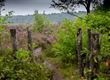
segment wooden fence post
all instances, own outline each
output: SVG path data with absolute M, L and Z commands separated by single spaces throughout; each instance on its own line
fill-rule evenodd
M 83 77 L 84 75 L 84 71 L 83 73 L 84 69 L 83 62 L 81 51 L 82 51 L 82 30 L 83 29 L 79 28 L 77 34 L 77 49 L 78 61 L 78 65 L 80 76 Z
M 14 58 L 16 58 L 17 45 L 16 40 L 16 29 L 10 29 L 10 32 L 12 41 L 13 53 Z
M 92 33 L 91 36 L 91 51 L 90 58 L 90 62 L 91 76 L 89 77 L 93 78 L 92 77 L 96 76 L 96 75 L 98 71 L 99 65 L 97 57 L 100 52 L 100 42 L 99 37 L 100 37 L 98 33 Z M 92 79 L 91 78 L 91 80 L 92 80 Z
M 91 51 L 91 29 L 88 29 L 88 50 Z
M 91 29 L 88 29 L 88 50 L 90 55 L 91 49 L 91 33 L 92 33 Z M 90 61 L 87 61 L 87 67 L 89 68 Z
M 1 38 L 2 34 L 0 32 L 0 52 L 2 52 L 2 36 Z
M 88 58 L 88 61 L 86 62 L 87 64 L 87 68 L 90 69 L 90 63 L 92 63 L 91 58 L 90 58 L 92 54 L 91 53 L 91 36 L 92 32 L 91 29 L 88 29 L 87 33 L 88 31 L 88 51 L 90 55 Z M 87 74 L 87 80 L 91 80 L 91 72 L 88 71 Z
M 28 26 L 27 30 L 28 36 L 27 34 L 28 42 L 28 48 L 31 52 L 32 50 L 32 40 L 31 31 Z

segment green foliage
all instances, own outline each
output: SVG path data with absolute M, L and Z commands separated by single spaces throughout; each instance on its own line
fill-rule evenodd
M 70 20 L 65 19 L 63 22 L 63 25 L 56 34 L 57 38 L 57 43 L 54 44 L 52 50 L 55 54 L 53 55 L 60 56 L 61 56 L 63 62 L 70 63 L 75 62 L 73 61 L 75 57 L 76 45 L 76 40 L 75 42 L 76 35 L 75 37 L 76 33 L 76 30 L 73 25 L 73 22 Z
M 0 36 L 1 38 L 1 34 L 5 29 L 2 25 L 2 24 L 6 24 L 7 23 L 6 20 L 11 17 L 13 12 L 12 11 L 10 12 L 5 16 L 0 16 Z
M 11 22 L 7 22 L 8 18 L 10 18 L 12 16 L 13 12 L 14 11 L 9 11 L 11 12 L 7 12 L 9 13 L 4 16 L 0 16 L 0 24 L 6 24 Z
M 36 32 L 41 32 L 43 28 L 49 26 L 50 25 L 50 21 L 49 20 L 45 15 L 36 13 L 34 14 L 34 18 L 33 31 Z
M 30 59 L 28 57 L 28 60 L 18 59 L 14 59 L 12 55 L 13 54 L 11 54 L 7 52 L 7 54 L 5 54 L 5 53 L 0 56 L 0 65 L 1 63 L 0 68 L 0 80 L 37 80 L 35 79 L 40 80 L 49 80 L 51 75 L 51 71 L 48 70 L 44 65 L 38 64 L 34 62 Z M 27 57 L 27 53 L 30 53 L 22 49 L 21 49 L 16 53 L 20 56 L 17 56 L 17 58 L 25 58 Z
M 52 52 L 53 50 L 54 55 L 59 56 L 61 56 L 63 62 L 69 63 L 73 63 L 76 62 L 77 55 L 76 52 L 76 42 L 77 38 L 76 40 L 77 32 L 77 31 L 79 27 L 82 28 L 82 37 L 83 43 L 82 41 L 83 45 L 83 49 L 84 48 L 82 52 L 82 54 L 88 54 L 85 52 L 87 52 L 86 48 L 87 50 L 87 31 L 88 27 L 85 27 L 85 24 L 83 20 L 82 19 L 78 19 L 75 21 L 73 21 L 65 19 L 62 23 L 63 27 L 62 25 L 61 27 L 56 34 L 57 38 L 57 42 L 54 44 L 53 45 Z
M 16 54 L 16 57 L 19 59 L 28 59 L 30 55 L 30 52 L 25 50 L 21 48 L 21 49 L 18 50 Z
M 110 55 L 109 52 L 110 54 L 110 43 L 109 38 L 110 40 L 109 36 L 110 24 L 110 11 L 106 12 L 106 13 L 103 11 L 99 11 L 101 10 L 97 11 L 94 13 L 92 13 L 86 16 L 85 17 L 82 21 L 83 23 L 79 25 L 85 25 L 83 26 L 91 28 L 93 32 L 99 32 L 100 34 L 101 47 L 100 51 L 101 53 L 99 59 L 98 57 L 99 61 L 102 61 L 106 59 L 109 59 Z
M 110 30 L 110 22 L 109 24 L 110 20 L 110 11 L 105 12 L 100 10 L 99 10 L 94 13 L 92 13 L 86 16 L 83 21 L 85 23 L 85 27 L 86 26 L 91 28 L 93 32 L 97 32 L 100 33 L 100 45 L 101 45 L 100 49 L 100 53 L 97 57 L 98 60 L 97 59 L 96 62 L 98 61 L 99 64 L 99 69 L 100 73 L 106 73 L 110 73 L 110 67 L 109 69 L 110 65 L 109 63 L 110 59 L 110 36 L 109 38 L 110 34 L 109 36 Z M 103 75 L 101 77 L 99 74 L 98 79 L 102 80 L 100 79 L 104 80 L 108 80 L 109 77 L 104 75 L 105 74 L 101 74 Z
M 88 32 L 86 32 L 88 28 L 91 28 L 93 32 L 97 32 L 100 33 L 100 39 L 101 43 L 100 41 L 101 45 L 101 51 L 100 51 L 104 58 L 105 55 L 108 56 L 110 55 L 109 52 L 110 54 L 110 50 L 109 46 L 110 48 L 109 44 L 110 46 L 109 41 L 109 37 L 110 23 L 110 11 L 106 12 L 106 13 L 103 11 L 99 11 L 101 10 L 94 12 L 96 13 L 91 13 L 88 15 L 83 18 L 85 19 L 80 20 L 82 19 L 77 19 L 75 22 L 75 26 L 78 26 L 76 27 L 81 26 L 84 28 L 81 28 L 86 30 L 83 30 L 83 34 L 84 32 L 83 37 L 84 37 L 83 40 L 84 43 L 82 44 L 85 45 L 86 44 L 87 46 L 87 40 L 85 41 L 87 34 L 86 33 Z M 84 49 L 83 49 L 85 53 L 85 49 L 86 51 L 87 52 L 86 48 L 87 50 L 86 45 Z
M 60 56 L 62 61 L 62 62 L 67 63 L 72 63 L 78 60 L 75 59 L 77 58 L 76 53 L 76 40 L 77 30 L 79 27 L 82 28 L 82 44 L 83 48 L 82 51 L 82 55 L 84 54 L 85 55 L 84 58 L 83 63 L 87 63 L 87 60 L 88 62 L 90 56 L 90 52 L 88 50 L 88 37 L 87 30 L 90 29 L 92 30 L 92 32 L 100 33 L 100 45 L 101 45 L 100 49 L 100 53 L 99 55 L 94 57 L 94 61 L 99 63 L 99 71 L 103 73 L 104 72 L 110 73 L 108 72 L 110 72 L 110 68 L 106 68 L 108 67 L 103 63 L 107 61 L 110 61 L 110 30 L 109 32 L 110 28 L 110 11 L 106 12 L 106 13 L 102 11 L 103 12 L 99 11 L 94 12 L 96 13 L 91 13 L 86 16 L 82 19 L 79 18 L 74 21 L 69 20 L 65 19 L 62 23 L 56 34 L 57 38 L 57 40 L 55 44 L 53 44 L 52 49 L 53 56 L 58 57 Z M 89 74 L 87 73 L 90 72 L 90 69 L 85 68 L 85 74 Z M 104 80 L 103 79 L 99 74 L 99 79 L 100 79 Z M 110 67 L 110 65 L 108 62 L 108 66 L 109 67 Z
M 109 36 L 110 24 L 110 11 L 106 12 L 106 13 L 103 11 L 99 11 L 101 10 L 97 11 L 94 13 L 90 13 L 89 15 L 85 16 L 85 18 L 81 20 L 81 19 L 76 20 L 75 22 L 75 26 L 80 26 L 84 27 L 82 28 L 86 30 L 89 28 L 93 29 L 92 30 L 92 32 L 96 32 L 100 33 L 100 46 L 101 44 L 100 50 L 100 54 L 98 57 L 97 55 L 98 61 L 100 64 L 100 72 L 107 71 L 105 72 L 110 72 L 109 67 L 106 71 L 106 67 L 105 64 L 101 64 L 105 61 L 108 60 L 110 60 L 109 57 L 110 59 L 110 40 L 109 42 L 110 38 Z M 86 54 L 86 58 L 84 59 L 88 60 L 89 54 L 87 53 L 89 53 L 87 49 L 87 31 L 84 32 L 84 30 L 83 31 L 83 49 L 82 53 L 85 53 Z M 94 60 L 97 62 L 96 57 Z M 110 66 L 109 64 L 108 66 Z
M 32 43 L 32 47 L 33 49 L 38 47 L 38 44 L 34 43 Z
M 4 27 L 2 26 L 0 26 L 0 32 L 4 31 Z
M 110 22 L 109 24 L 110 20 L 110 17 L 108 15 L 104 15 L 102 12 L 102 14 L 98 14 L 94 13 L 95 14 L 90 14 L 87 16 L 86 16 L 84 20 L 88 27 L 89 27 L 93 28 L 102 33 L 108 32 L 110 28 Z

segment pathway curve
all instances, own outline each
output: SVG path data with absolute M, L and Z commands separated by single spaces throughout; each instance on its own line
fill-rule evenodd
M 47 66 L 51 71 L 52 69 L 53 75 L 53 76 L 52 80 L 64 80 L 59 71 L 55 66 L 56 65 L 51 64 L 48 60 L 44 60 L 43 64 Z M 33 54 L 32 54 L 34 59 L 39 58 L 39 57 L 42 53 L 42 48 L 40 47 L 38 48 L 34 50 L 33 49 Z

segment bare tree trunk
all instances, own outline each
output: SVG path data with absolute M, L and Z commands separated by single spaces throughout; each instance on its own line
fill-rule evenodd
M 86 11 L 87 9 L 87 16 L 90 12 L 90 7 L 87 7 Z
M 91 0 L 87 0 L 87 6 L 86 8 L 87 12 L 87 16 L 90 12 L 90 10 Z

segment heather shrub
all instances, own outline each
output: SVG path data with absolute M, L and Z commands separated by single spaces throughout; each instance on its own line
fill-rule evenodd
M 29 56 L 28 52 L 22 49 L 20 49 L 19 51 L 18 49 L 17 55 L 17 59 L 14 59 L 10 51 L 7 50 L 7 52 L 1 55 L 0 56 L 0 65 L 1 63 L 0 68 L 0 80 L 18 80 L 16 79 L 21 80 L 37 80 L 35 79 L 40 80 L 49 80 L 51 76 L 51 71 L 42 64 L 35 63 Z

